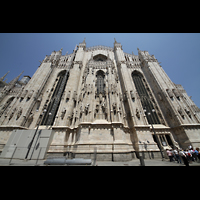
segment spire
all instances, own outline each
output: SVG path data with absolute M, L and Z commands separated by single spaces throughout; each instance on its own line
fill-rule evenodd
M 117 42 L 115 38 L 114 39 L 114 44 L 121 44 Z
M 77 48 L 77 47 L 77 43 L 74 49 L 75 52 Z
M 61 52 L 62 55 L 62 52 L 63 48 L 62 47 L 59 51 Z
M 122 45 L 116 41 L 115 37 L 114 40 L 114 50 L 117 50 L 115 49 L 120 48 L 122 51 Z
M 24 71 L 22 71 L 19 75 L 10 82 L 9 81 L 9 85 L 15 85 L 15 84 L 19 79 L 21 75 L 22 75 Z
M 84 51 L 86 47 L 86 45 L 85 39 L 86 39 L 85 37 L 82 43 L 79 43 L 79 48 L 83 48 Z
M 0 81 L 3 81 L 4 79 L 10 71 L 8 71 L 4 76 L 0 78 Z
M 141 54 L 141 50 L 137 47 L 138 53 L 138 55 Z

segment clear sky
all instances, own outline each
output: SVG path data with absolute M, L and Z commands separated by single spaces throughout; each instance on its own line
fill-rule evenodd
M 63 48 L 63 54 L 64 56 L 68 50 L 69 55 L 77 45 L 86 37 L 86 46 L 89 47 L 97 45 L 103 45 L 113 47 L 114 43 L 114 38 L 116 38 L 117 42 L 121 43 L 124 52 L 138 54 L 137 47 L 141 50 L 145 50 L 156 57 L 167 74 L 174 83 L 182 85 L 190 97 L 191 95 L 193 100 L 199 108 L 200 106 L 200 88 L 199 90 L 200 82 L 200 33 L 157 33 L 156 34 L 152 33 L 149 34 L 145 33 L 0 33 L 0 76 L 3 76 L 7 71 L 11 72 L 6 76 L 8 82 L 24 71 L 23 75 L 27 75 L 32 76 L 40 64 L 38 60 L 42 61 L 46 55 L 50 55 L 53 50 L 57 51 Z

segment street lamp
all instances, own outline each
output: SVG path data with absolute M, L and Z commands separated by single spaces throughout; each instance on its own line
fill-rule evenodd
M 161 146 L 156 133 L 154 128 L 153 125 L 152 121 L 150 119 L 150 123 L 152 127 L 152 131 L 153 130 L 156 141 L 157 144 L 160 150 L 161 156 L 162 156 L 162 160 L 163 162 L 164 158 L 162 151 Z M 153 113 L 150 112 L 155 112 L 155 109 L 152 109 L 151 111 L 147 113 L 149 116 Z M 144 109 L 144 113 L 145 112 L 148 110 Z

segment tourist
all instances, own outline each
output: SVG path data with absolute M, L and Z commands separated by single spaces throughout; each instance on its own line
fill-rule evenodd
M 194 150 L 193 151 L 193 158 L 194 156 L 196 163 L 198 160 L 198 153 L 199 155 L 197 148 Z
M 200 152 L 198 146 L 194 152 L 200 161 Z
M 179 149 L 176 150 L 175 148 L 173 151 L 177 161 L 177 163 L 182 163 L 178 152 L 177 150 Z
M 180 149 L 179 154 L 181 157 L 185 165 L 185 166 L 189 166 L 189 161 L 188 163 L 187 157 L 185 153 L 182 149 Z
M 194 152 L 193 147 L 189 149 L 189 154 L 190 152 L 192 161 L 197 161 L 197 157 L 195 153 Z
M 169 149 L 165 149 L 168 151 L 166 151 L 168 156 L 170 160 L 170 162 L 175 161 L 173 159 L 173 155 L 171 151 Z
M 191 163 L 192 163 L 192 156 L 187 148 L 185 151 L 184 149 L 188 162 Z

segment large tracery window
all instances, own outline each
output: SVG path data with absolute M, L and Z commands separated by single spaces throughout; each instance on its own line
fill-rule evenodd
M 99 93 L 104 94 L 104 86 L 105 88 L 104 81 L 104 76 L 105 76 L 103 71 L 101 70 L 98 71 L 96 77 L 97 75 L 97 95 L 101 94 Z
M 53 123 L 55 119 L 60 103 L 61 99 L 62 96 L 68 80 L 69 76 L 69 72 L 65 70 L 61 72 L 60 72 L 57 78 L 57 84 L 54 90 L 53 94 L 49 103 L 47 107 L 46 112 L 44 115 L 41 125 L 53 125 Z
M 132 74 L 132 77 L 137 91 L 141 101 L 144 110 L 145 108 L 146 112 L 146 115 L 147 119 L 150 124 L 160 124 L 160 121 L 158 117 L 156 112 L 152 112 L 153 108 L 154 110 L 153 104 L 151 100 L 143 82 L 143 78 L 142 74 L 136 71 L 135 70 Z M 147 114 L 150 113 L 150 115 Z

